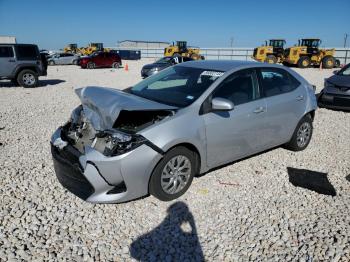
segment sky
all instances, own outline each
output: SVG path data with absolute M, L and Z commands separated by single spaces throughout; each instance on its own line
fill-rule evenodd
M 300 37 L 321 38 L 323 47 L 343 47 L 345 33 L 350 34 L 350 0 L 317 1 L 311 0 L 299 0 L 289 1 L 283 0 L 261 1 L 237 0 L 193 1 L 127 0 L 102 1 L 76 0 L 0 0 L 0 35 L 15 36 L 18 43 L 31 43 L 38 44 L 40 49 L 59 49 L 70 43 L 76 43 L 80 46 L 85 46 L 91 42 L 103 42 L 105 46 L 116 46 L 117 41 L 128 39 L 172 42 L 178 40 L 187 40 L 189 45 L 204 47 L 230 47 L 233 38 L 233 47 L 254 47 L 262 44 L 266 39 L 275 38 L 285 38 L 288 45 L 294 45 Z M 350 47 L 350 35 L 346 45 Z

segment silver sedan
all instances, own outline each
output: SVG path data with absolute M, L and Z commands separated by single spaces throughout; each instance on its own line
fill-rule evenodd
M 308 82 L 295 72 L 282 66 L 252 62 L 230 61 L 195 61 L 170 67 L 124 91 L 114 89 L 95 87 L 87 87 L 75 90 L 81 101 L 81 105 L 74 110 L 68 122 L 54 133 L 51 140 L 51 145 L 56 175 L 63 186 L 76 195 L 85 200 L 96 203 L 117 203 L 132 200 L 150 194 L 165 202 L 179 197 L 187 191 L 195 175 L 204 173 L 211 169 L 274 147 L 282 145 L 291 150 L 298 151 L 305 149 L 310 142 L 313 130 L 312 124 L 317 106 L 314 89 Z
M 77 63 L 80 58 L 79 56 L 74 54 L 68 53 L 63 53 L 59 54 L 56 54 L 52 56 L 52 57 L 48 59 L 48 64 L 51 65 L 66 65 L 77 64 Z

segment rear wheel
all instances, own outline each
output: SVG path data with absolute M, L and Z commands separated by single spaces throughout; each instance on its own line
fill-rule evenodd
M 20 72 L 17 77 L 17 82 L 22 86 L 25 88 L 27 88 L 36 87 L 38 84 L 38 75 L 33 70 L 25 69 Z
M 154 170 L 151 177 L 149 185 L 149 190 L 150 194 L 163 201 L 169 201 L 177 198 L 184 194 L 187 190 L 191 184 L 197 168 L 198 164 L 198 158 L 197 154 L 191 151 L 185 147 L 180 146 L 174 148 L 167 152 L 163 158 L 158 164 Z
M 311 62 L 310 58 L 305 56 L 303 57 L 301 57 L 298 61 L 297 63 L 299 68 L 308 68 L 310 66 Z
M 299 122 L 296 128 L 290 141 L 285 145 L 287 149 L 294 151 L 301 151 L 305 149 L 308 145 L 310 142 L 312 135 L 313 131 L 312 120 L 311 116 L 309 114 L 305 116 L 299 121 Z
M 322 60 L 322 64 L 323 68 L 328 69 L 334 68 L 335 64 L 335 60 L 334 57 L 330 56 L 325 56 Z
M 87 68 L 90 69 L 94 69 L 96 67 L 95 64 L 96 63 L 90 62 L 87 64 Z
M 268 55 L 265 60 L 266 63 L 273 64 L 277 63 L 277 57 L 273 55 Z
M 120 65 L 118 62 L 114 62 L 112 65 L 112 67 L 117 69 L 118 67 L 119 69 Z
M 48 64 L 51 65 L 55 65 L 55 62 L 51 60 L 51 62 L 50 60 Z

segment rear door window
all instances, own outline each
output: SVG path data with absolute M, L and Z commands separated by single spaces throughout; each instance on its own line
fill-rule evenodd
M 17 59 L 22 60 L 34 60 L 39 59 L 39 56 L 38 51 L 36 46 L 32 45 L 19 45 L 17 46 L 16 47 L 16 51 Z
M 263 94 L 263 96 L 268 97 L 269 97 L 286 93 L 290 92 L 296 89 L 300 84 L 300 82 L 294 77 L 286 71 L 282 69 L 276 68 L 262 68 L 258 71 L 260 71 L 260 76 L 262 84 Z
M 13 50 L 11 46 L 0 46 L 0 58 L 6 58 L 13 57 L 14 55 Z

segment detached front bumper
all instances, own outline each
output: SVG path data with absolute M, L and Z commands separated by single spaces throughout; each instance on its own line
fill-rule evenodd
M 115 157 L 107 157 L 89 146 L 85 146 L 85 154 L 81 154 L 73 145 L 68 144 L 62 148 L 54 146 L 54 142 L 59 138 L 63 140 L 61 136 L 61 128 L 58 128 L 51 138 L 51 149 L 56 175 L 60 183 L 69 191 L 84 200 L 94 203 L 119 203 L 139 198 L 148 194 L 148 183 L 153 170 L 157 163 L 162 158 L 161 154 L 144 144 L 129 152 Z
M 318 97 L 318 106 L 321 107 L 339 110 L 346 110 L 346 111 L 350 110 L 350 96 L 348 95 L 333 94 L 331 93 L 321 92 Z

